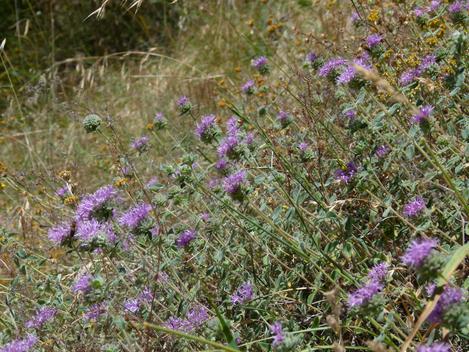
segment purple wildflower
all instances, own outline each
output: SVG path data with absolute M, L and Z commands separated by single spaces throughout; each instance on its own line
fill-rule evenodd
M 358 12 L 354 11 L 354 13 L 353 11 L 350 17 L 351 22 L 355 24 L 356 23 L 360 21 L 361 20 L 360 18 L 360 14 L 359 16 Z
M 160 228 L 157 226 L 155 226 L 150 229 L 150 233 L 152 237 L 157 237 L 160 233 Z
M 272 346 L 277 346 L 282 343 L 285 339 L 285 336 L 283 330 L 282 325 L 280 321 L 276 321 L 271 325 L 270 329 L 273 335 L 273 339 Z
M 224 188 L 227 193 L 233 194 L 237 193 L 240 189 L 243 183 L 245 183 L 246 179 L 246 173 L 244 170 L 240 170 L 240 171 L 228 176 L 224 179 Z
M 417 352 L 450 352 L 451 350 L 450 345 L 446 343 L 438 342 L 437 342 L 430 345 L 419 345 L 417 348 Z
M 211 218 L 210 214 L 207 212 L 205 212 L 200 215 L 201 220 L 205 222 L 209 222 Z
M 286 127 L 292 120 L 292 118 L 290 114 L 288 112 L 281 110 L 277 115 L 277 119 L 281 125 L 282 127 Z
M 346 84 L 353 80 L 356 74 L 356 70 L 354 66 L 352 65 L 348 65 L 342 73 L 337 77 L 336 82 L 338 84 Z
M 176 104 L 181 113 L 185 113 L 192 109 L 192 105 L 188 97 L 184 96 L 181 96 L 177 101 L 177 103 Z
M 437 287 L 436 283 L 432 282 L 430 283 L 428 283 L 425 287 L 426 294 L 428 297 L 432 297 L 435 292 L 435 291 Z
M 353 120 L 356 118 L 357 113 L 354 109 L 350 109 L 346 111 L 345 110 L 344 114 L 348 119 Z
M 146 183 L 145 188 L 147 188 L 148 189 L 153 187 L 158 183 L 158 179 L 157 177 L 153 177 Z
M 91 218 L 95 213 L 104 207 L 107 203 L 116 198 L 117 194 L 117 190 L 111 185 L 107 185 L 102 187 L 97 190 L 92 194 L 86 195 L 82 200 L 78 206 L 76 212 L 76 217 L 77 221 L 87 220 Z
M 261 56 L 254 59 L 253 59 L 251 64 L 253 68 L 257 69 L 260 73 L 264 74 L 268 72 L 268 61 L 266 57 L 265 56 Z
M 348 306 L 352 308 L 355 307 L 361 306 L 367 303 L 378 293 L 384 288 L 383 284 L 378 281 L 373 280 L 368 283 L 364 285 L 364 286 L 349 294 L 348 299 Z
M 156 113 L 154 118 L 155 122 L 163 122 L 164 120 L 164 114 L 161 112 L 157 112 L 159 113 Z
M 90 219 L 92 220 L 78 222 L 76 234 L 77 238 L 86 243 L 91 242 L 96 239 L 104 238 L 110 243 L 116 242 L 116 236 L 114 232 L 110 223 L 101 223 L 94 219 Z
M 463 300 L 464 296 L 463 290 L 461 288 L 455 287 L 446 286 L 439 299 L 434 309 L 427 318 L 430 323 L 436 323 L 440 322 L 444 314 L 448 309 L 452 305 L 460 302 Z
M 427 55 L 422 59 L 418 69 L 421 72 L 428 69 L 429 68 L 433 65 L 436 64 L 436 56 L 432 54 L 428 54 L 430 55 Z
M 246 135 L 245 140 L 244 138 L 244 143 L 247 145 L 251 145 L 254 141 L 255 136 L 253 132 L 248 132 Z
M 213 136 L 211 132 L 214 129 L 215 125 L 216 116 L 212 114 L 213 115 L 207 115 L 202 117 L 201 121 L 197 125 L 195 131 L 196 134 L 201 140 L 213 138 Z
M 449 13 L 451 13 L 452 14 L 461 12 L 464 8 L 465 7 L 469 6 L 468 5 L 466 1 L 457 0 L 450 5 L 449 5 L 448 9 Z
M 405 71 L 400 75 L 399 82 L 400 86 L 405 86 L 411 83 L 412 82 L 419 76 L 420 72 L 418 69 L 410 69 Z
M 153 293 L 151 289 L 147 287 L 145 287 L 139 295 L 138 298 L 139 301 L 142 302 L 150 303 L 154 298 L 154 297 Z
M 441 1 L 439 0 L 433 0 L 432 2 L 431 0 L 430 8 L 429 6 L 430 11 L 434 11 L 438 9 L 441 4 Z
M 309 52 L 306 56 L 306 61 L 311 64 L 315 62 L 318 58 L 318 54 L 317 56 L 314 52 Z
M 227 165 L 228 167 L 228 162 L 227 160 L 222 158 L 223 159 L 220 159 L 216 162 L 215 167 L 218 170 L 222 170 L 226 169 Z
M 136 150 L 140 152 L 144 151 L 147 147 L 149 142 L 149 137 L 145 136 L 141 136 L 141 137 L 134 139 L 131 143 L 131 147 Z
M 87 293 L 91 291 L 91 282 L 93 278 L 92 275 L 88 274 L 83 274 L 76 280 L 71 290 L 75 293 L 84 292 L 82 293 Z
M 34 317 L 25 324 L 26 329 L 27 328 L 39 328 L 45 324 L 47 322 L 53 319 L 57 313 L 57 309 L 52 307 L 41 307 L 36 313 Z
M 231 297 L 231 302 L 235 305 L 239 304 L 243 304 L 253 299 L 254 294 L 252 285 L 248 282 L 246 282 L 241 285 Z
M 106 306 L 103 302 L 92 305 L 91 308 L 90 306 L 83 316 L 84 320 L 96 320 L 108 310 Z
M 426 106 L 421 107 L 419 112 L 416 114 L 412 116 L 412 122 L 415 123 L 421 123 L 427 119 L 432 113 L 434 109 L 433 106 L 429 105 L 424 105 Z
M 5 345 L 1 348 L 0 347 L 0 352 L 27 352 L 37 343 L 38 339 L 35 335 L 29 334 L 24 338 L 15 340 Z
M 195 239 L 197 235 L 197 231 L 193 229 L 189 229 L 182 232 L 176 241 L 176 245 L 178 248 L 182 248 L 186 246 Z
M 254 90 L 255 84 L 253 80 L 249 80 L 243 84 L 241 88 L 242 92 L 248 95 L 250 95 L 254 93 Z
M 61 198 L 63 198 L 70 194 L 71 193 L 69 189 L 68 185 L 66 185 L 56 190 L 55 194 Z
M 235 155 L 235 149 L 239 144 L 239 140 L 238 136 L 234 135 L 227 135 L 220 143 L 220 144 L 217 149 L 218 155 L 223 158 L 223 157 L 228 156 L 233 156 L 234 153 Z
M 414 15 L 419 18 L 419 17 L 423 17 L 428 11 L 426 8 L 418 7 L 417 6 L 414 10 Z
M 53 242 L 57 244 L 61 244 L 69 238 L 71 237 L 72 231 L 71 227 L 71 223 L 67 222 L 58 225 L 48 230 L 48 239 Z
M 134 313 L 138 312 L 139 308 L 139 303 L 138 299 L 129 299 L 124 302 L 124 309 L 129 312 Z
M 347 60 L 340 58 L 335 58 L 327 61 L 319 70 L 318 75 L 321 77 L 325 77 L 329 75 L 332 71 L 339 67 L 347 64 Z
M 383 38 L 381 35 L 377 34 L 372 34 L 366 38 L 366 43 L 368 47 L 370 49 L 380 44 L 383 39 Z
M 422 213 L 424 211 L 425 207 L 425 201 L 422 197 L 418 196 L 413 200 L 405 205 L 403 210 L 403 214 L 407 217 L 415 217 Z
M 382 281 L 386 276 L 389 268 L 389 264 L 385 262 L 380 263 L 374 266 L 373 267 L 368 274 L 368 278 L 373 281 Z
M 134 229 L 139 226 L 142 222 L 148 216 L 152 209 L 152 205 L 145 203 L 141 203 L 131 208 L 119 218 L 119 224 L 126 227 L 130 229 Z
M 227 134 L 230 135 L 235 135 L 235 136 L 239 133 L 238 124 L 238 119 L 234 116 L 233 116 L 229 118 L 226 123 L 227 129 Z
M 307 143 L 303 142 L 302 142 L 298 144 L 298 149 L 302 152 L 304 153 L 307 149 L 309 147 Z
M 411 242 L 410 246 L 407 249 L 404 255 L 401 259 L 404 264 L 413 267 L 417 269 L 423 265 L 425 261 L 431 253 L 438 245 L 438 240 L 434 239 L 419 239 Z
M 385 145 L 381 145 L 377 147 L 375 151 L 375 155 L 380 158 L 382 158 L 388 154 L 390 150 L 389 146 Z
M 185 332 L 190 332 L 195 330 L 206 322 L 209 318 L 207 309 L 203 306 L 197 306 L 189 310 L 186 315 L 185 319 L 174 317 L 170 317 L 163 325 L 168 328 Z
M 356 174 L 357 170 L 356 164 L 352 161 L 351 161 L 343 168 L 336 170 L 335 175 L 336 180 L 337 180 L 344 183 L 349 183 L 355 174 Z

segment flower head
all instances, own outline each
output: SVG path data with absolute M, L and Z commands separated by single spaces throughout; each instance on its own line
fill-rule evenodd
M 417 347 L 417 352 L 450 352 L 451 350 L 450 345 L 446 343 L 438 342 L 437 342 L 430 345 L 421 345 Z
M 372 34 L 366 38 L 366 43 L 369 49 L 373 48 L 379 44 L 380 44 L 383 39 L 383 38 L 381 35 L 377 34 Z
M 426 206 L 425 201 L 422 197 L 418 196 L 410 202 L 405 205 L 403 210 L 403 214 L 408 217 L 415 217 L 422 213 Z
M 280 321 L 276 321 L 271 325 L 270 329 L 273 335 L 273 340 L 272 344 L 274 347 L 279 345 L 280 344 L 285 340 L 285 336 L 283 330 L 282 325 Z
M 207 115 L 202 117 L 201 121 L 197 124 L 195 131 L 195 134 L 202 140 L 206 141 L 210 141 L 214 138 L 216 133 L 215 129 L 216 125 L 215 120 L 216 122 L 216 116 L 212 114 L 213 115 Z
M 386 276 L 389 268 L 389 264 L 385 262 L 376 265 L 372 267 L 372 268 L 368 274 L 368 278 L 373 281 L 382 281 Z
M 146 218 L 152 210 L 152 205 L 145 203 L 141 203 L 131 208 L 126 212 L 119 218 L 119 224 L 126 227 L 130 229 L 134 229 L 138 227 Z
M 191 110 L 192 106 L 192 105 L 188 97 L 184 96 L 182 96 L 177 100 L 176 104 L 181 113 L 185 113 Z
M 26 329 L 27 328 L 39 328 L 45 324 L 47 322 L 53 319 L 57 313 L 57 309 L 53 307 L 41 307 L 36 313 L 34 317 L 25 324 Z
M 94 219 L 83 221 L 78 223 L 77 228 L 76 234 L 77 238 L 85 243 L 89 243 L 95 240 L 103 239 L 110 243 L 115 242 L 116 236 L 114 232 L 110 223 L 101 223 Z
M 318 59 L 318 55 L 313 52 L 309 52 L 306 56 L 306 61 L 311 64 L 312 63 L 313 63 Z
M 343 66 L 347 64 L 347 60 L 346 60 L 342 58 L 335 58 L 327 61 L 319 70 L 318 75 L 321 77 L 325 77 L 327 76 L 333 71 L 337 68 Z
M 336 180 L 337 180 L 344 183 L 349 183 L 355 174 L 356 174 L 357 170 L 356 164 L 352 161 L 351 161 L 343 168 L 336 170 L 335 175 Z
M 266 57 L 265 56 L 261 56 L 254 59 L 253 59 L 251 64 L 253 68 L 257 69 L 260 73 L 264 74 L 268 72 L 268 61 Z
M 94 217 L 98 217 L 102 211 L 106 206 L 109 202 L 117 197 L 117 190 L 111 185 L 107 185 L 102 187 L 97 190 L 92 194 L 86 195 L 82 200 L 78 206 L 76 212 L 76 217 L 77 221 L 88 220 Z
M 252 285 L 248 282 L 246 282 L 241 285 L 231 297 L 231 301 L 234 305 L 241 304 L 242 304 L 253 299 L 254 294 Z
M 61 244 L 71 237 L 72 233 L 72 227 L 70 222 L 65 222 L 63 223 L 58 225 L 48 230 L 48 239 L 56 244 Z
M 436 323 L 440 322 L 444 314 L 448 309 L 452 305 L 458 303 L 462 301 L 464 297 L 464 293 L 461 288 L 457 287 L 446 286 L 439 299 L 434 309 L 427 318 L 430 323 Z
M 411 242 L 410 246 L 407 249 L 404 255 L 401 259 L 404 264 L 412 267 L 417 269 L 422 266 L 427 258 L 438 245 L 438 240 L 434 239 L 419 239 Z
M 389 146 L 388 146 L 384 144 L 377 147 L 375 151 L 375 155 L 379 158 L 382 158 L 388 154 L 390 150 Z
M 421 107 L 419 112 L 416 114 L 412 116 L 412 122 L 416 123 L 420 123 L 424 121 L 430 116 L 434 109 L 433 106 L 429 105 L 424 105 L 426 106 Z
M 138 299 L 129 299 L 124 302 L 124 309 L 129 312 L 131 313 L 135 313 L 138 312 L 139 308 L 140 308 L 139 301 Z
M 241 186 L 245 183 L 246 179 L 246 173 L 243 169 L 239 171 L 226 177 L 223 184 L 226 192 L 232 194 L 236 193 L 240 190 Z
M 37 343 L 38 339 L 35 335 L 29 334 L 24 338 L 15 340 L 5 345 L 1 348 L 0 347 L 0 352 L 27 352 Z
M 243 84 L 241 88 L 242 92 L 248 95 L 250 95 L 254 93 L 255 84 L 253 80 L 248 80 Z
M 197 231 L 193 229 L 189 229 L 182 232 L 176 241 L 176 245 L 178 248 L 182 248 L 185 247 L 196 238 L 197 234 Z
M 84 292 L 82 293 L 87 293 L 91 291 L 91 282 L 93 278 L 93 276 L 89 274 L 85 274 L 81 275 L 75 282 L 71 290 L 75 293 Z
M 355 291 L 349 294 L 348 299 L 348 306 L 351 308 L 361 306 L 367 303 L 378 293 L 383 289 L 383 285 L 380 281 L 372 280 L 371 281 Z
M 147 147 L 149 142 L 149 137 L 145 136 L 143 136 L 133 140 L 131 143 L 131 147 L 136 150 L 140 152 L 144 151 Z
M 107 305 L 106 307 L 105 303 L 101 302 L 93 305 L 90 307 L 88 309 L 84 314 L 83 318 L 85 319 L 83 320 L 97 320 L 101 315 L 105 314 L 107 310 Z

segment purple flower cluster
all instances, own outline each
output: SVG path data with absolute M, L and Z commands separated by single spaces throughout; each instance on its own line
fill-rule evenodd
M 349 120 L 353 120 L 355 119 L 357 114 L 356 110 L 352 109 L 350 109 L 344 112 L 344 116 L 348 118 Z
M 469 10 L 469 1 L 457 0 L 453 2 L 448 8 L 449 13 L 453 14 L 458 13 L 464 10 Z
M 252 285 L 248 282 L 246 282 L 241 285 L 231 297 L 231 301 L 234 305 L 243 304 L 253 299 L 254 294 Z
M 28 328 L 39 328 L 45 324 L 47 322 L 53 319 L 57 313 L 57 309 L 52 307 L 41 307 L 36 313 L 34 317 L 32 319 L 25 323 L 25 327 Z
M 422 197 L 418 196 L 404 206 L 403 213 L 406 217 L 415 217 L 421 214 L 424 210 L 426 206 L 425 201 Z
M 268 72 L 268 61 L 266 57 L 265 56 L 261 56 L 252 60 L 251 64 L 253 68 L 257 69 L 260 73 L 264 74 Z
M 430 6 L 424 7 L 416 7 L 414 10 L 414 15 L 417 17 L 422 17 L 428 13 L 437 10 L 441 4 L 441 1 L 439 0 L 433 0 L 432 2 L 431 0 Z
M 248 95 L 250 95 L 254 93 L 255 84 L 253 80 L 248 80 L 243 84 L 241 88 L 242 92 Z
M 432 54 L 425 56 L 421 61 L 420 65 L 416 68 L 410 69 L 407 70 L 402 73 L 399 79 L 399 83 L 401 86 L 405 86 L 409 84 L 424 73 L 424 72 L 434 64 L 436 63 L 436 56 Z
M 163 325 L 168 328 L 173 330 L 177 330 L 185 332 L 190 332 L 195 330 L 204 324 L 209 318 L 209 316 L 207 308 L 203 306 L 196 306 L 188 311 L 184 319 L 175 317 L 170 317 Z
M 369 281 L 365 285 L 358 289 L 350 293 L 348 297 L 348 305 L 350 308 L 359 307 L 366 304 L 377 294 L 382 290 L 384 286 L 382 282 L 385 278 L 387 274 L 389 266 L 387 263 L 381 263 L 374 266 L 370 271 L 368 275 Z
M 306 62 L 310 63 L 311 64 L 315 62 L 318 58 L 318 55 L 313 52 L 309 52 L 306 56 Z
M 340 169 L 336 170 L 335 175 L 336 180 L 337 180 L 344 183 L 349 183 L 354 176 L 357 172 L 358 170 L 356 164 L 352 161 L 348 163 L 347 163 L 345 167 Z
M 38 342 L 38 338 L 35 335 L 29 334 L 24 338 L 15 340 L 0 348 L 0 352 L 27 352 Z
M 63 198 L 71 194 L 70 189 L 68 185 L 66 185 L 56 190 L 55 194 L 61 198 Z
M 370 34 L 366 39 L 366 44 L 369 49 L 373 48 L 380 44 L 383 39 L 383 38 L 381 35 L 377 34 Z
M 101 302 L 93 305 L 89 307 L 87 311 L 84 313 L 83 318 L 85 320 L 97 320 L 101 315 L 105 314 L 107 310 L 107 305 L 106 307 L 105 303 Z
M 87 293 L 91 291 L 91 282 L 93 278 L 93 276 L 87 273 L 81 275 L 75 282 L 72 288 L 72 292 L 77 293 L 81 292 L 83 293 Z
M 379 158 L 382 158 L 386 156 L 390 151 L 390 147 L 384 144 L 377 147 L 375 151 L 375 155 Z
M 319 69 L 318 76 L 323 77 L 330 76 L 328 75 L 334 71 L 334 70 L 347 64 L 347 60 L 346 60 L 342 58 L 334 58 L 329 60 Z
M 303 142 L 302 142 L 298 144 L 298 148 L 301 152 L 305 153 L 309 146 L 307 143 Z
M 424 105 L 426 106 L 421 107 L 418 113 L 412 116 L 412 122 L 415 123 L 421 123 L 426 120 L 428 119 L 428 118 L 432 113 L 434 109 L 433 106 L 429 105 Z
M 438 240 L 434 239 L 419 239 L 412 241 L 410 245 L 401 259 L 404 264 L 417 269 L 421 267 L 432 252 L 436 248 L 438 244 Z
M 114 243 L 117 238 L 110 223 L 101 223 L 94 219 L 83 221 L 78 223 L 77 226 L 76 236 L 84 243 L 90 243 L 96 240 L 101 239 L 105 240 L 109 243 Z
M 176 104 L 181 113 L 185 113 L 192 109 L 192 105 L 188 97 L 184 96 L 182 96 L 177 100 Z
M 176 241 L 176 245 L 178 248 L 182 248 L 185 247 L 196 238 L 197 234 L 197 231 L 193 229 L 187 229 L 180 234 Z
M 285 335 L 283 330 L 282 325 L 280 321 L 276 321 L 271 325 L 270 329 L 273 335 L 273 339 L 272 346 L 276 347 L 277 346 L 281 344 L 285 339 Z
M 200 139 L 204 140 L 209 139 L 213 137 L 213 131 L 216 126 L 216 116 L 212 114 L 211 115 L 207 115 L 202 117 L 201 121 L 197 124 L 195 131 L 195 133 Z
M 353 62 L 348 62 L 345 68 L 340 74 L 337 78 L 336 81 L 337 84 L 346 84 L 352 81 L 356 76 L 356 69 L 354 65 L 358 65 L 370 71 L 371 67 L 371 66 L 369 62 L 370 59 L 367 53 L 363 53 L 361 56 L 353 60 Z
M 446 286 L 439 299 L 435 307 L 428 317 L 427 320 L 431 323 L 440 323 L 444 314 L 448 309 L 452 305 L 458 303 L 462 301 L 464 297 L 464 293 L 462 289 L 457 287 Z
M 147 147 L 149 142 L 149 137 L 147 136 L 141 136 L 141 137 L 134 139 L 131 143 L 131 147 L 136 150 L 140 152 L 144 151 Z
M 241 170 L 239 171 L 234 173 L 234 174 L 227 176 L 224 180 L 223 185 L 225 192 L 229 193 L 230 194 L 234 194 L 241 190 L 242 185 L 246 182 L 246 179 L 247 175 L 245 170 Z
M 451 352 L 451 348 L 449 344 L 440 342 L 437 342 L 430 345 L 419 345 L 417 348 L 417 352 Z
M 76 213 L 76 221 L 82 221 L 91 219 L 95 213 L 104 207 L 112 200 L 116 198 L 118 193 L 116 189 L 111 185 L 107 185 L 102 187 L 97 190 L 92 194 L 86 195 L 81 201 L 77 208 Z
M 131 313 L 135 313 L 139 310 L 140 306 L 139 301 L 138 299 L 129 299 L 124 302 L 124 309 L 129 312 Z
M 143 221 L 149 214 L 152 210 L 152 205 L 145 203 L 140 203 L 133 207 L 123 214 L 121 216 L 118 221 L 121 226 L 124 226 L 132 230 L 140 226 Z
M 71 224 L 72 223 L 66 222 L 63 223 L 58 225 L 48 230 L 48 239 L 53 242 L 59 245 L 66 241 L 67 239 L 71 237 L 72 233 L 72 229 Z

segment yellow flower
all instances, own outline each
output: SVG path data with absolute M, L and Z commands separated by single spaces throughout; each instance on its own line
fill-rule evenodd
M 433 46 L 437 44 L 438 42 L 438 38 L 434 36 L 427 38 L 425 41 L 428 45 Z
M 118 179 L 114 182 L 114 185 L 119 188 L 125 187 L 129 182 L 129 179 L 125 177 L 123 177 Z
M 6 188 L 6 184 L 2 182 L 0 182 L 0 191 L 4 190 Z
M 66 169 L 63 169 L 65 170 L 61 170 L 58 174 L 58 177 L 63 179 L 65 180 L 69 180 L 71 177 L 71 171 L 70 171 Z
M 218 106 L 221 108 L 225 108 L 226 106 L 226 101 L 224 99 L 220 99 L 218 102 Z
M 375 9 L 371 10 L 368 16 L 368 20 L 372 22 L 376 22 L 378 21 L 380 17 L 379 11 L 378 9 Z
M 63 199 L 65 200 L 63 201 L 65 205 L 72 205 L 77 203 L 78 201 L 78 197 L 74 195 L 70 195 Z
M 153 123 L 149 123 L 146 125 L 146 129 L 151 131 L 152 130 L 154 129 L 154 124 Z

